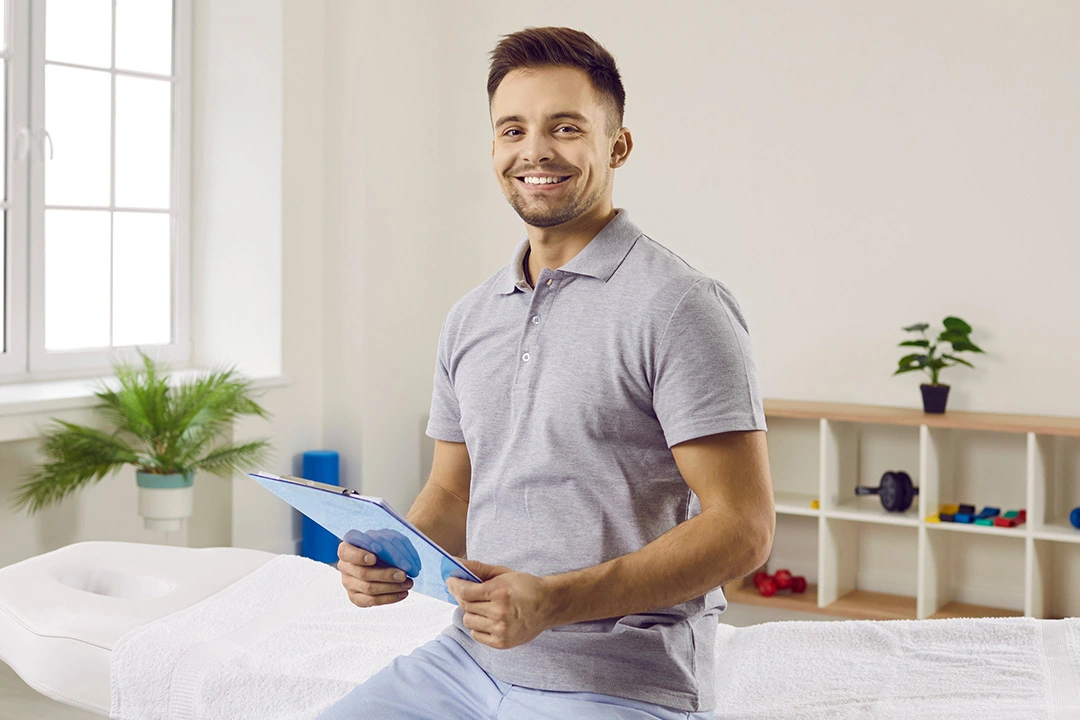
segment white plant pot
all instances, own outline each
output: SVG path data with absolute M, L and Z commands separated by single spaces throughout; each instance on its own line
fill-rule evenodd
M 144 519 L 144 524 L 147 529 L 158 531 L 174 532 L 182 529 L 184 520 L 192 515 L 194 489 L 190 476 L 156 476 L 139 472 L 137 476 L 138 482 L 138 512 Z M 175 484 L 179 486 L 169 487 L 151 487 L 147 485 Z M 175 478 L 175 483 L 170 481 Z

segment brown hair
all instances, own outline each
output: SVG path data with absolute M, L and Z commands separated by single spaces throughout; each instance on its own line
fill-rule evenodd
M 612 105 L 617 122 L 611 131 L 622 126 L 625 102 L 625 92 L 613 56 L 586 33 L 566 27 L 531 27 L 503 37 L 492 52 L 487 87 L 489 106 L 497 88 L 508 73 L 517 69 L 550 66 L 567 66 L 581 69 L 587 73 L 595 90 Z

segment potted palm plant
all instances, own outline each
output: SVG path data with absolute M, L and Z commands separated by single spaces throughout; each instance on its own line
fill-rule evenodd
M 924 411 L 928 413 L 944 413 L 950 386 L 938 382 L 941 369 L 959 364 L 974 368 L 971 363 L 956 356 L 955 353 L 964 352 L 984 353 L 985 351 L 972 343 L 969 336 L 972 330 L 970 325 L 958 317 L 950 316 L 943 319 L 944 329 L 932 343 L 925 331 L 930 327 L 928 323 L 921 323 L 902 328 L 905 332 L 918 332 L 922 334 L 922 339 L 909 340 L 899 343 L 899 347 L 919 347 L 921 352 L 906 355 L 899 360 L 899 366 L 893 375 L 919 370 L 926 371 L 930 376 L 930 384 L 924 383 L 920 385 L 923 398 Z M 941 353 L 937 355 L 938 346 L 943 343 L 950 343 L 953 354 Z
M 262 463 L 270 446 L 266 439 L 216 444 L 234 419 L 250 413 L 266 419 L 271 415 L 252 398 L 250 382 L 237 376 L 234 368 L 215 371 L 171 387 L 168 374 L 140 349 L 144 371 L 123 363 L 113 364 L 120 389 L 112 390 L 102 381 L 95 394 L 102 402 L 95 407 L 115 428 L 112 433 L 52 418 L 55 424 L 42 435 L 42 450 L 48 461 L 32 470 L 16 490 L 15 507 L 34 513 L 129 464 L 136 467 L 139 512 L 147 529 L 171 531 L 181 529 L 183 520 L 192 513 L 194 472 L 204 471 L 226 478 L 235 471 Z

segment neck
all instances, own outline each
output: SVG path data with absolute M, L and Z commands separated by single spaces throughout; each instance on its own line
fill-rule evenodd
M 537 227 L 526 225 L 530 246 L 527 257 L 527 279 L 530 285 L 535 285 L 535 281 L 543 268 L 556 269 L 571 261 L 617 214 L 609 201 L 564 224 L 552 227 Z

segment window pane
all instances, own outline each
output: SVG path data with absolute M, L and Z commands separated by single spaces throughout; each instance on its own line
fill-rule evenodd
M 51 205 L 73 205 L 108 206 L 110 198 L 110 153 L 111 91 L 110 74 L 103 72 L 49 65 L 45 70 L 45 126 L 51 137 L 53 146 L 53 158 L 49 160 L 46 152 L 45 203 Z
M 45 343 L 47 350 L 59 350 L 109 347 L 110 262 L 110 220 L 108 211 L 93 211 L 46 210 L 45 217 Z
M 172 18 L 173 9 L 171 0 L 116 0 L 116 67 L 136 71 L 165 74 L 172 74 Z
M 113 346 L 168 344 L 171 340 L 171 266 L 170 215 L 162 213 L 114 213 L 113 224 Z
M 171 109 L 171 83 L 164 81 L 116 76 L 116 205 L 122 207 L 153 208 L 169 209 L 170 203 Z
M 111 0 L 46 0 L 46 60 L 79 64 L 107 68 L 111 67 L 111 52 L 112 30 Z

